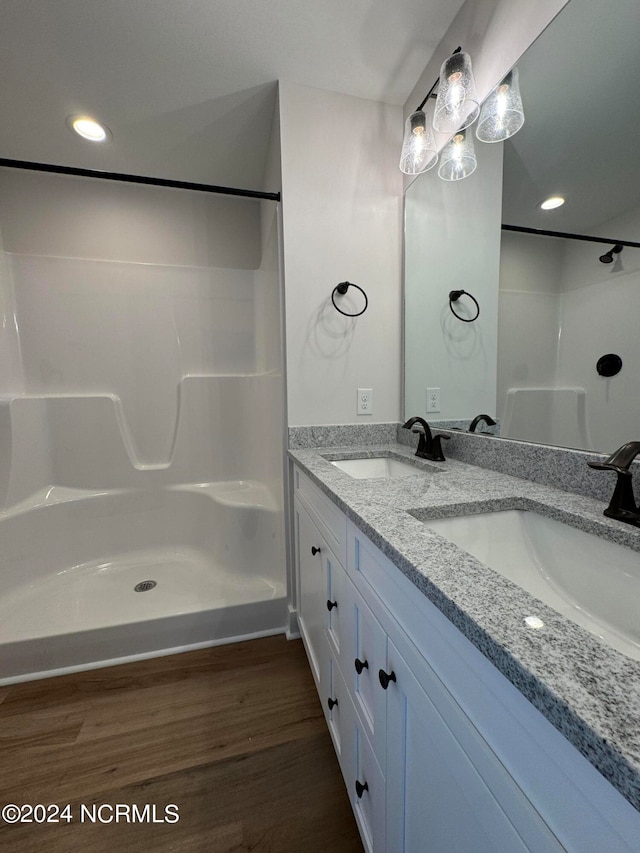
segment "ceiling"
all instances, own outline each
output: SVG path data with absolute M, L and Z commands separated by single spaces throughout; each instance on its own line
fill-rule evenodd
M 600 0 L 572 0 L 518 62 L 525 117 L 523 129 L 504 145 L 503 222 L 515 225 L 638 241 L 638 233 L 606 230 L 610 220 L 640 208 L 640 170 L 638 166 L 640 55 L 637 42 L 640 35 L 640 6 L 637 0 L 616 0 L 615 12 Z M 537 205 L 548 196 L 557 194 L 567 197 L 564 207 L 543 213 Z
M 394 104 L 403 104 L 464 0 L 221 0 L 3 0 L 0 36 L 0 157 L 258 189 L 263 188 L 263 178 L 276 98 L 276 81 L 281 80 Z M 111 129 L 114 139 L 101 145 L 84 141 L 67 130 L 64 119 L 71 114 L 91 114 Z

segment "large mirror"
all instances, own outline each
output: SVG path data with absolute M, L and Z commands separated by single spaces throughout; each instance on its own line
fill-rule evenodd
M 609 453 L 628 440 L 640 440 L 640 249 L 628 246 L 606 257 L 617 241 L 640 242 L 640 111 L 638 107 L 640 8 L 636 0 L 619 0 L 614 11 L 595 0 L 572 0 L 518 63 L 526 120 L 523 129 L 511 140 L 492 146 L 475 141 L 479 167 L 471 177 L 452 185 L 439 180 L 435 170 L 419 176 L 408 190 L 405 199 L 405 413 L 465 427 L 481 411 L 498 418 L 501 436 Z M 449 291 L 462 288 L 478 300 L 481 311 L 476 321 L 466 323 L 453 317 L 449 304 Z M 566 239 L 502 229 L 501 224 L 573 234 Z M 564 206 L 544 212 L 538 204 L 550 195 L 564 196 Z M 463 317 L 473 317 L 474 305 L 466 295 L 454 306 Z M 429 409 L 432 388 L 439 388 L 438 412 Z M 611 243 L 591 242 L 588 237 L 611 238 Z

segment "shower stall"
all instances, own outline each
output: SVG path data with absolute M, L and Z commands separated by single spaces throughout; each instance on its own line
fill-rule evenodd
M 0 632 L 0 683 L 56 672 L 284 630 L 287 609 L 283 497 L 283 402 L 278 209 L 273 201 L 4 167 L 0 169 Z
M 640 307 L 640 242 L 622 240 L 618 243 L 593 236 L 546 231 L 503 225 L 501 246 L 498 326 L 497 409 L 502 436 L 528 441 L 610 453 L 630 439 L 637 423 L 638 378 L 635 366 L 639 352 L 637 318 Z M 636 234 L 640 225 L 640 208 L 601 226 L 604 234 Z

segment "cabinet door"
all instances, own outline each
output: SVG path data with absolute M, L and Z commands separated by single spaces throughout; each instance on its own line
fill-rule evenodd
M 332 653 L 328 654 L 328 664 L 327 695 L 321 698 L 324 704 L 325 717 L 340 764 L 344 771 L 342 756 L 342 749 L 344 722 L 345 714 L 343 710 L 349 701 L 348 692 L 337 663 Z
M 387 640 L 386 633 L 352 582 L 346 577 L 345 582 L 345 595 L 348 607 L 343 634 L 343 654 L 341 658 L 341 665 L 356 709 L 360 717 L 374 750 L 377 759 L 384 772 L 386 726 L 385 722 L 386 706 L 385 693 L 380 684 L 378 674 L 386 666 L 387 648 Z
M 387 849 L 391 853 L 391 849 L 386 847 L 386 830 L 385 781 L 364 728 L 350 697 L 341 707 L 342 733 L 342 745 L 341 766 L 348 793 L 365 850 L 369 853 L 383 853 Z
M 326 543 L 304 509 L 296 502 L 295 507 L 296 556 L 298 589 L 298 622 L 316 684 L 319 691 L 328 652 L 323 634 L 327 613 L 323 567 L 324 553 L 327 549 Z
M 341 656 L 342 636 L 343 625 L 348 615 L 348 606 L 345 595 L 346 573 L 343 567 L 333 556 L 330 551 L 327 551 L 324 562 L 325 577 L 327 598 L 326 602 L 327 612 L 327 619 L 326 626 L 328 639 L 336 656 L 339 660 Z
M 526 851 L 558 853 L 562 848 L 456 704 L 425 663 L 421 667 L 417 656 L 408 663 L 389 639 L 388 644 L 389 665 L 397 678 L 387 689 L 387 850 L 399 853 L 518 853 Z

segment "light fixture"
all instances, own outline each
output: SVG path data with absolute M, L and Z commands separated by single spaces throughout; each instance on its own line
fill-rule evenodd
M 441 164 L 438 170 L 439 177 L 447 181 L 457 181 L 467 177 L 475 171 L 477 164 L 472 137 L 466 131 L 480 114 L 480 122 L 476 135 L 482 142 L 499 142 L 517 133 L 524 123 L 524 115 L 519 89 L 517 68 L 512 69 L 490 95 L 481 112 L 469 55 L 459 47 L 442 63 L 440 75 L 414 113 L 407 118 L 400 160 L 400 170 L 409 175 L 416 175 L 433 167 L 439 158 L 433 134 L 427 129 L 425 105 L 430 98 L 435 98 L 432 126 L 437 131 L 448 134 L 451 138 L 443 150 Z
M 552 210 L 557 208 L 561 206 L 565 203 L 565 198 L 561 196 L 551 196 L 546 199 L 540 203 L 539 207 L 543 210 Z
M 86 140 L 94 142 L 104 142 L 112 138 L 112 134 L 108 127 L 87 115 L 72 115 L 67 117 L 66 123 L 69 128 Z
M 441 162 L 438 172 L 440 178 L 447 181 L 456 181 L 466 178 L 475 171 L 477 164 L 472 135 L 464 130 L 460 130 L 453 137 L 443 150 Z
M 402 172 L 409 175 L 415 175 L 428 170 L 436 164 L 438 157 L 434 138 L 430 128 L 428 127 L 425 112 L 420 109 L 410 115 L 406 122 L 404 138 L 399 165 Z
M 433 126 L 435 130 L 445 133 L 454 133 L 471 125 L 478 116 L 480 108 L 469 55 L 463 52 L 459 48 L 442 64 L 439 80 L 439 86 L 433 120 Z
M 476 130 L 476 137 L 481 141 L 489 143 L 499 142 L 509 138 L 520 130 L 524 122 L 524 112 L 520 93 L 518 71 L 515 67 L 505 77 L 483 104 Z

